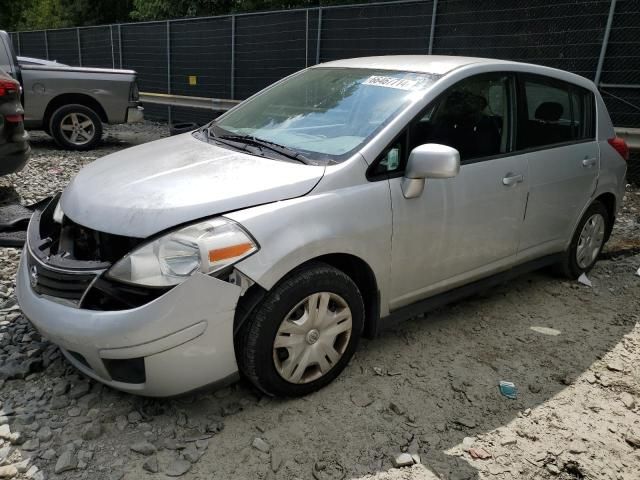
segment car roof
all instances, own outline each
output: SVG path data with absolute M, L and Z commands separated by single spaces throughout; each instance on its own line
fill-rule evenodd
M 316 66 L 329 67 L 359 68 L 410 71 L 443 75 L 457 68 L 471 64 L 514 64 L 518 62 L 491 59 L 460 56 L 424 55 L 391 55 L 389 56 L 378 56 L 355 58 L 339 60 L 324 63 Z
M 547 76 L 576 84 L 593 91 L 598 91 L 591 80 L 576 74 L 567 71 L 534 64 L 504 60 L 473 57 L 434 55 L 390 55 L 388 56 L 378 56 L 354 58 L 332 61 L 316 65 L 311 68 L 324 67 L 357 68 L 370 69 L 406 71 L 439 75 L 445 75 L 459 68 L 472 65 L 480 67 L 485 66 L 496 66 L 502 69 L 538 74 Z

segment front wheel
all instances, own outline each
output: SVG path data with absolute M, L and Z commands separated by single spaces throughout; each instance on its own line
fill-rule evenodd
M 609 214 L 605 206 L 600 201 L 594 201 L 587 210 L 581 219 L 574 233 L 570 246 L 561 262 L 556 267 L 556 272 L 570 279 L 576 279 L 583 273 L 590 271 L 596 263 L 598 257 L 601 252 L 605 242 L 606 234 L 610 221 Z
M 52 114 L 49 124 L 49 131 L 57 143 L 62 147 L 69 150 L 88 150 L 94 148 L 101 141 L 103 132 L 101 120 L 95 111 L 90 108 L 83 105 L 72 104 L 61 107 Z
M 273 289 L 253 312 L 236 339 L 236 349 L 239 366 L 244 375 L 258 388 L 269 395 L 286 396 L 301 396 L 322 388 L 339 375 L 355 352 L 364 325 L 364 306 L 362 297 L 355 283 L 343 272 L 325 264 L 317 263 L 295 271 Z

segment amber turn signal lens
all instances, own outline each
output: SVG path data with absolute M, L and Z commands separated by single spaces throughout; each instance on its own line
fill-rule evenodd
M 222 248 L 211 250 L 209 252 L 209 260 L 211 263 L 236 257 L 240 256 L 244 254 L 253 248 L 253 245 L 249 243 L 245 243 Z

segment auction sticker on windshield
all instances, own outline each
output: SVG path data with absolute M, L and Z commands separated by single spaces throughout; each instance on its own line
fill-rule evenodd
M 416 80 L 412 80 L 404 78 L 398 78 L 387 76 L 372 75 L 366 80 L 361 84 L 366 85 L 378 86 L 406 90 L 414 90 L 419 88 L 418 82 Z

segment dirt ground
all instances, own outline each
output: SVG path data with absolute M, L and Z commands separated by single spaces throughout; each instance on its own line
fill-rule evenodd
M 536 272 L 485 293 L 390 328 L 377 339 L 363 341 L 354 359 L 335 383 L 312 395 L 296 400 L 266 398 L 243 382 L 216 392 L 207 391 L 176 399 L 150 400 L 117 392 L 83 378 L 61 358 L 55 347 L 40 339 L 20 314 L 13 296 L 13 280 L 20 251 L 0 248 L 0 379 L 0 445 L 0 478 L 128 480 L 180 477 L 186 479 L 366 479 L 370 480 L 475 479 L 640 479 L 640 248 L 640 190 L 628 187 L 623 211 L 603 258 L 589 275 L 593 287 L 557 279 L 545 272 Z M 165 134 L 162 126 L 146 124 L 134 132 L 112 128 L 106 147 L 89 154 L 62 153 L 41 135 L 34 140 L 34 157 L 25 173 L 0 179 L 0 189 L 14 187 L 27 204 L 60 189 L 81 166 L 106 153 Z M 500 381 L 514 382 L 518 398 L 505 398 L 497 388 Z M 395 468 L 393 463 L 402 451 L 413 455 L 414 466 Z

